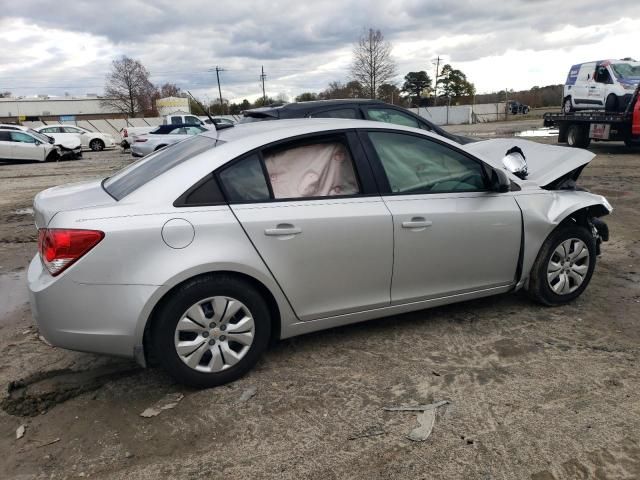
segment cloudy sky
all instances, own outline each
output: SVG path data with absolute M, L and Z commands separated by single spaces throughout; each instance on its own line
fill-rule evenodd
M 17 95 L 102 93 L 105 76 L 112 60 L 124 54 L 141 60 L 151 73 L 153 83 L 171 82 L 204 98 L 217 98 L 214 68 L 217 64 L 226 70 L 221 75 L 223 96 L 232 100 L 255 99 L 260 95 L 259 75 L 262 64 L 267 75 L 267 94 L 274 96 L 281 92 L 292 97 L 304 91 L 322 91 L 331 80 L 347 81 L 353 43 L 367 27 L 379 28 L 392 44 L 399 86 L 408 70 L 426 70 L 433 76 L 435 68 L 432 62 L 438 55 L 465 72 L 480 93 L 508 88 L 519 89 L 564 82 L 570 65 L 594 59 L 632 57 L 640 60 L 640 1 L 636 0 L 481 0 L 351 0 L 321 1 L 277 0 L 263 1 L 241 0 L 113 0 L 105 1 L 57 0 L 6 1 L 0 11 L 0 91 L 8 90 Z

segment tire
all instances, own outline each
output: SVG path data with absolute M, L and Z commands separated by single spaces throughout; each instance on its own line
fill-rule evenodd
M 569 146 L 576 148 L 587 148 L 589 145 L 591 140 L 588 135 L 588 130 L 582 125 L 573 124 L 568 127 L 567 132 L 567 142 Z
M 198 388 L 208 388 L 224 384 L 240 378 L 256 364 L 269 343 L 271 332 L 270 311 L 263 297 L 248 283 L 236 277 L 227 275 L 206 275 L 189 280 L 179 287 L 163 302 L 153 320 L 151 335 L 152 354 L 175 380 L 186 385 Z M 235 312 L 234 316 L 229 317 L 229 312 Z M 251 344 L 247 344 L 251 335 Z M 231 337 L 243 343 L 233 341 Z
M 619 101 L 617 95 L 613 94 L 609 94 L 605 102 L 605 111 L 608 112 L 617 112 L 619 107 Z
M 531 298 L 538 302 L 548 306 L 556 306 L 569 303 L 579 296 L 588 286 L 596 264 L 596 247 L 595 240 L 587 228 L 572 223 L 558 228 L 551 233 L 544 243 L 532 268 L 528 291 Z M 582 277 L 580 283 L 576 282 L 578 277 Z M 587 251 L 587 257 L 583 255 L 583 250 Z
M 52 162 L 57 161 L 59 160 L 59 156 L 57 152 L 55 150 L 51 152 L 50 151 L 45 160 L 45 162 Z
M 529 113 L 529 109 L 530 108 L 526 107 L 524 108 L 523 109 L 523 115 L 525 115 Z
M 104 150 L 105 146 L 104 142 L 102 140 L 98 139 L 94 139 L 90 141 L 89 146 L 92 151 L 100 151 Z
M 574 111 L 574 109 L 571 102 L 571 98 L 572 97 L 568 96 L 563 101 L 562 109 L 563 113 L 568 114 Z

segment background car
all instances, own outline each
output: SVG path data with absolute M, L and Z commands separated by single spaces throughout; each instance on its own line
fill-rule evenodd
M 47 135 L 25 126 L 14 124 L 0 124 L 0 129 L 20 131 L 25 132 L 39 140 L 45 143 L 49 143 L 56 146 L 56 158 L 51 158 L 49 159 L 64 158 L 80 158 L 82 155 L 80 140 L 77 136 L 72 136 L 64 138 L 60 138 L 56 139 L 52 136 Z
M 197 125 L 189 124 L 175 124 L 171 125 L 164 125 L 160 126 L 148 133 L 136 136 L 131 147 L 131 154 L 135 157 L 141 157 L 165 147 L 173 144 L 185 139 L 188 135 L 195 135 L 209 131 L 207 128 Z
M 256 108 L 244 111 L 243 116 L 239 123 L 248 123 L 257 121 L 299 118 L 326 118 L 363 119 L 413 127 L 429 131 L 460 144 L 475 142 L 477 140 L 451 133 L 406 109 L 377 100 L 357 99 L 346 99 L 344 100 L 327 100 L 289 103 L 277 106 Z
M 180 382 L 202 387 L 221 384 L 238 378 L 254 365 L 270 341 L 355 322 L 526 288 L 533 298 L 546 305 L 565 305 L 585 291 L 594 270 L 601 241 L 609 238 L 605 224 L 599 218 L 612 210 L 605 198 L 575 188 L 575 181 L 594 153 L 516 139 L 487 140 L 463 146 L 427 131 L 397 125 L 357 120 L 311 119 L 261 122 L 196 135 L 133 164 L 108 178 L 46 190 L 37 195 L 33 205 L 41 252 L 33 258 L 27 274 L 33 313 L 45 338 L 59 347 L 136 358 L 142 365 L 159 362 Z
M 521 103 L 521 102 L 513 100 L 507 102 L 507 108 L 508 112 L 515 115 L 518 114 L 528 114 L 530 110 L 529 106 Z
M 69 139 L 75 137 L 79 137 L 83 148 L 90 149 L 93 151 L 101 151 L 107 148 L 113 148 L 115 145 L 115 140 L 111 135 L 99 132 L 93 132 L 87 129 L 75 125 L 57 124 L 36 127 L 35 130 L 53 137 L 59 140 Z
M 58 159 L 60 152 L 59 147 L 55 146 L 48 138 L 40 134 L 17 128 L 5 128 L 0 125 L 0 160 L 5 161 L 50 161 Z

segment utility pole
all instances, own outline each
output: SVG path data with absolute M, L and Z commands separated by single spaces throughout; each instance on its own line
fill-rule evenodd
M 219 76 L 219 72 L 224 71 L 226 71 L 225 70 L 217 66 L 215 68 L 219 93 L 219 97 L 221 109 L 222 114 L 224 114 L 224 106 L 221 91 L 220 81 Z
M 438 105 L 437 104 L 437 90 L 439 73 L 439 69 L 440 57 L 438 56 L 436 60 L 436 73 L 435 77 L 434 94 L 434 106 Z
M 265 67 L 261 66 L 261 73 L 260 78 L 262 83 L 263 99 L 263 106 L 265 106 L 266 102 L 265 83 L 266 75 L 264 72 L 264 68 Z

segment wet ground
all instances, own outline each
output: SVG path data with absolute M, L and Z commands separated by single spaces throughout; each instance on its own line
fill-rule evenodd
M 37 247 L 30 207 L 34 193 L 53 185 L 104 176 L 130 161 L 118 152 L 86 153 L 84 160 L 60 163 L 0 165 L 0 452 L 0 477 L 22 479 L 48 478 L 153 479 L 163 478 L 406 479 L 640 479 L 640 221 L 640 151 L 630 151 L 618 144 L 593 144 L 591 150 L 598 155 L 581 176 L 581 185 L 607 196 L 616 210 L 608 219 L 613 239 L 605 246 L 590 287 L 573 305 L 553 309 L 540 307 L 521 295 L 504 295 L 335 329 L 280 342 L 271 349 L 253 372 L 232 385 L 197 392 L 174 384 L 162 371 L 138 369 L 132 362 L 51 348 L 40 339 L 26 302 L 25 268 Z M 437 409 L 432 435 L 424 442 L 413 442 L 406 437 L 418 425 L 416 412 L 384 411 L 387 406 L 425 404 L 443 400 L 451 402 Z M 489 137 L 540 127 L 540 122 L 516 122 L 451 128 L 457 131 Z M 536 141 L 553 142 L 554 138 L 538 137 Z

